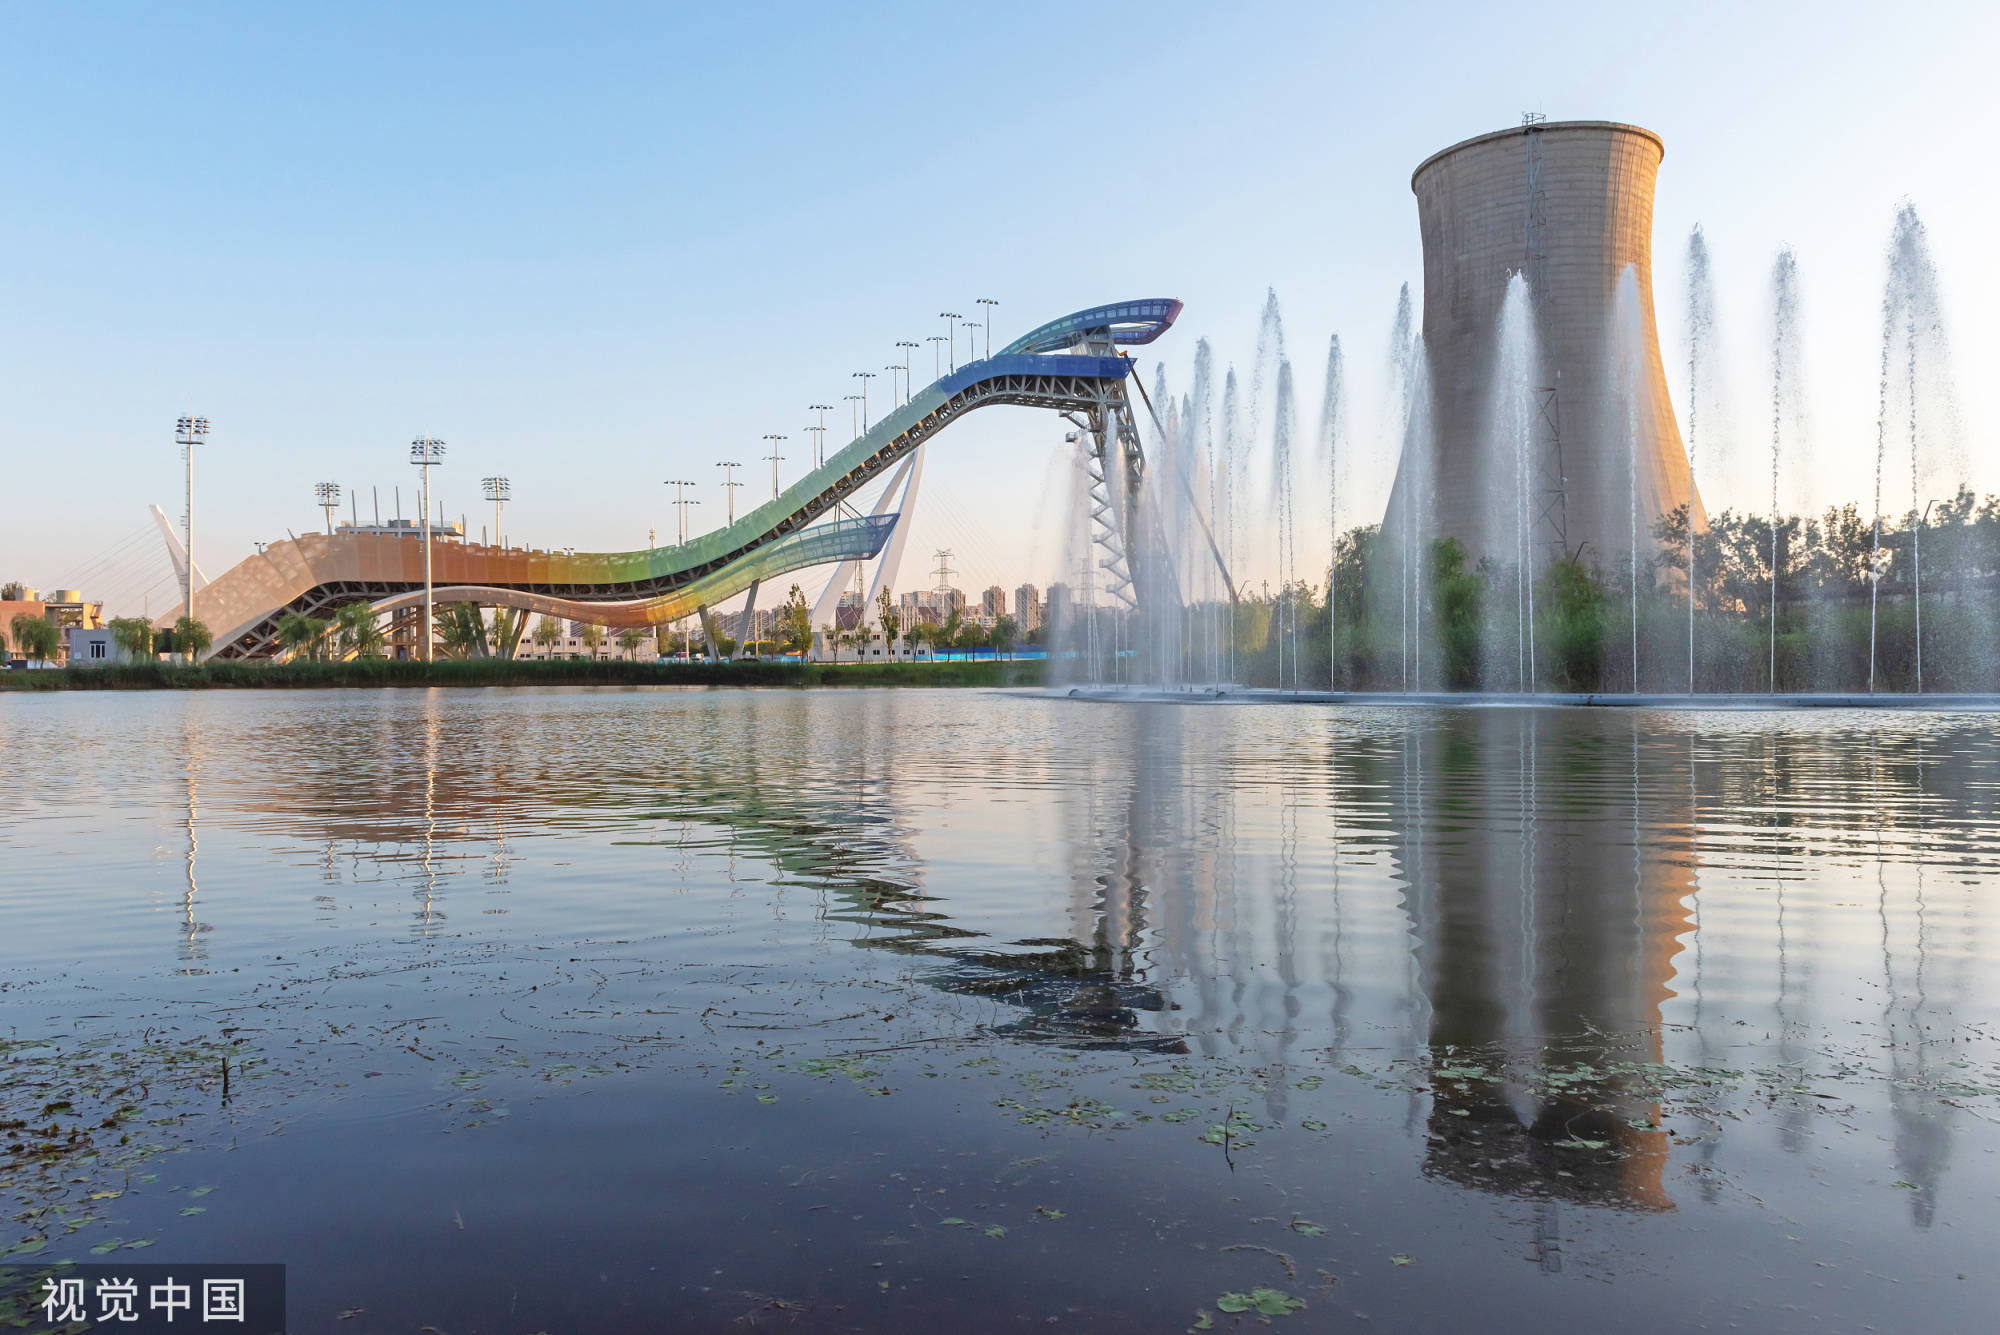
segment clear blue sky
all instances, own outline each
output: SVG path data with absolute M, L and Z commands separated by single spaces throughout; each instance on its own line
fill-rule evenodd
M 1159 349 L 1180 386 L 1198 335 L 1246 368 L 1264 288 L 1279 291 L 1309 405 L 1328 333 L 1344 336 L 1366 450 L 1398 284 L 1421 279 L 1410 169 L 1439 146 L 1517 121 L 1521 111 L 1641 123 L 1664 135 L 1654 275 L 1670 368 L 1676 359 L 1683 238 L 1700 219 L 1718 261 L 1723 326 L 1748 435 L 1764 366 L 1765 274 L 1781 242 L 1799 248 L 1815 461 L 1800 473 L 1805 500 L 1862 495 L 1870 441 L 1882 249 L 1897 200 L 1912 198 L 1929 224 L 1945 283 L 1974 482 L 2000 489 L 1992 457 L 2000 268 L 1991 239 L 2000 189 L 1992 155 L 2000 10 L 1990 4 L 1649 7 L 1535 6 L 1150 5 L 618 6 L 28 6 L 0 12 L 0 86 L 9 132 L 0 216 L 1 383 L 0 574 L 47 588 L 74 582 L 156 502 L 180 514 L 175 415 L 198 410 L 216 423 L 202 466 L 200 558 L 213 576 L 264 540 L 316 524 L 312 482 L 410 487 L 406 441 L 424 431 L 451 442 L 440 495 L 479 528 L 478 476 L 513 477 L 512 535 L 538 545 L 625 549 L 673 528 L 663 477 L 703 481 L 702 527 L 719 521 L 716 458 L 757 459 L 773 431 L 803 458 L 807 404 L 850 392 L 849 372 L 888 364 L 895 340 L 943 332 L 933 313 L 999 297 L 996 336 L 1097 301 L 1170 294 L 1189 303 L 1182 325 Z M 934 451 L 904 584 L 934 546 L 955 546 L 963 587 L 1049 577 L 1053 543 L 1036 530 L 1058 424 L 1022 410 L 973 417 Z M 1762 476 L 1747 450 L 1742 479 L 1703 479 L 1714 503 L 1755 504 Z M 1356 464 L 1354 521 L 1387 491 L 1380 449 Z

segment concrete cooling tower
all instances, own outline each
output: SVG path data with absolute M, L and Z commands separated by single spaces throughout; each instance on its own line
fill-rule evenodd
M 1693 482 L 1667 390 L 1655 322 L 1651 274 L 1652 200 L 1664 142 L 1645 128 L 1607 122 L 1538 122 L 1465 140 L 1426 159 L 1413 173 L 1424 253 L 1423 346 L 1412 371 L 1411 420 L 1385 527 L 1396 538 L 1415 523 L 1424 536 L 1457 536 L 1474 555 L 1543 566 L 1561 550 L 1613 572 L 1633 546 L 1634 513 L 1641 557 L 1652 555 L 1654 519 L 1691 500 Z M 1698 497 L 1692 497 L 1697 526 L 1706 525 Z

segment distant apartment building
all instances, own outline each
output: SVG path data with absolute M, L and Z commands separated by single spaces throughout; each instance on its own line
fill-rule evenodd
M 864 594 L 853 590 L 840 594 L 835 608 L 834 623 L 836 630 L 851 631 L 864 622 L 868 615 Z
M 1058 627 L 1072 612 L 1072 591 L 1066 584 L 1056 583 L 1048 586 L 1043 611 L 1043 625 L 1050 627 Z
M 967 610 L 967 598 L 963 591 L 955 588 L 918 590 L 901 595 L 897 605 L 899 628 L 905 634 L 917 625 L 941 626 L 955 610 L 963 619 Z
M 941 624 L 945 616 L 935 593 L 930 590 L 921 590 L 902 594 L 898 597 L 896 605 L 899 633 L 905 636 L 918 625 L 932 626 Z
M 990 628 L 995 625 L 998 619 L 1009 614 L 1007 593 L 1003 587 L 996 584 L 987 588 L 981 593 L 980 612 L 981 625 Z
M 1017 633 L 1023 635 L 1040 628 L 1043 617 L 1043 609 L 1038 588 L 1029 582 L 1017 587 L 1014 593 L 1014 616 L 1017 626 Z

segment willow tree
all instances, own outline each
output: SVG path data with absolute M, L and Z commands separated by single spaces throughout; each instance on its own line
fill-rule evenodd
M 53 659 L 58 652 L 59 634 L 56 625 L 45 617 L 21 612 L 12 619 L 12 626 L 15 642 L 25 658 L 41 660 Z
M 108 625 L 115 644 L 132 660 L 142 660 L 151 657 L 153 650 L 154 634 L 151 624 L 143 618 L 114 618 Z
M 191 665 L 212 646 L 213 634 L 205 623 L 189 615 L 184 615 L 176 620 L 172 632 L 175 651 L 183 655 Z

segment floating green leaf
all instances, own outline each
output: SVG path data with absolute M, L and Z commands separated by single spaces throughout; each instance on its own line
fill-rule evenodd
M 1306 1307 L 1305 1300 L 1293 1297 L 1281 1290 L 1259 1287 L 1247 1293 L 1229 1292 L 1219 1296 L 1215 1305 L 1223 1312 L 1238 1313 L 1253 1311 L 1265 1316 L 1284 1316 Z
M 1399 1253 L 1394 1255 L 1390 1258 L 1395 1265 L 1402 1267 L 1406 1267 L 1414 1264 L 1415 1258 L 1409 1254 Z
M 1007 1235 L 1007 1230 L 1005 1226 L 999 1225 L 993 1225 L 986 1228 L 984 1231 L 985 1236 L 992 1238 L 1001 1238 Z

